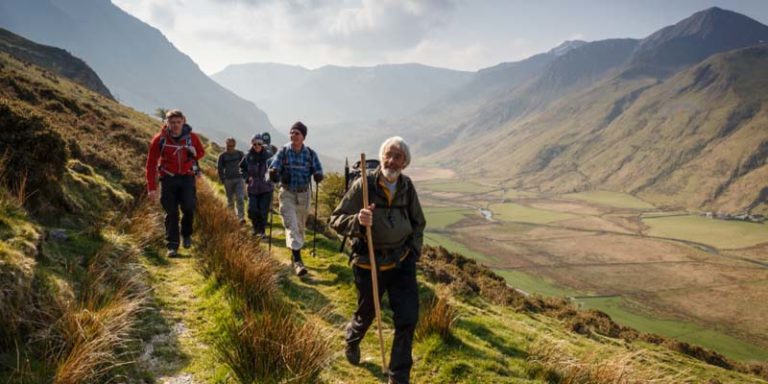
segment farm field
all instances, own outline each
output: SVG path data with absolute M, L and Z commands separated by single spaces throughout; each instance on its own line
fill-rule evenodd
M 768 225 L 709 219 L 686 212 L 660 210 L 642 200 L 626 194 L 606 191 L 587 192 L 555 196 L 505 189 L 502 196 L 500 190 L 478 182 L 442 180 L 418 181 L 416 185 L 427 215 L 427 241 L 470 256 L 487 265 L 515 287 L 529 293 L 557 296 L 572 297 L 584 307 L 602 310 L 622 323 L 640 330 L 675 337 L 682 341 L 704 346 L 741 360 L 768 360 L 768 306 L 754 304 L 768 302 Z M 479 213 L 481 208 L 490 210 L 490 220 Z
M 768 242 L 768 225 L 764 224 L 738 221 L 731 221 L 712 219 L 696 215 L 687 215 L 683 216 L 676 216 L 643 218 L 643 222 L 649 227 L 648 236 L 666 237 L 696 242 L 712 246 L 721 249 L 730 249 L 745 248 Z

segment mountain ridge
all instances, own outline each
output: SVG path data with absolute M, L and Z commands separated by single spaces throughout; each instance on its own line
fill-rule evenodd
M 278 141 L 287 140 L 282 132 L 275 131 L 266 114 L 251 102 L 241 99 L 206 76 L 187 55 L 179 51 L 159 31 L 120 9 L 108 1 L 95 2 L 83 0 L 62 1 L 56 0 L 9 0 L 4 3 L 0 18 L 0 25 L 15 33 L 35 41 L 67 49 L 83 59 L 95 70 L 110 89 L 115 97 L 148 114 L 154 114 L 157 108 L 178 108 L 185 111 L 193 127 L 219 141 L 233 135 L 246 142 L 254 132 L 270 131 Z

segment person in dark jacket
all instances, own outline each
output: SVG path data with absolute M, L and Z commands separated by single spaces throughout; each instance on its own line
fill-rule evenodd
M 244 157 L 243 152 L 236 149 L 236 140 L 231 137 L 226 139 L 226 151 L 220 154 L 217 161 L 218 177 L 224 186 L 230 213 L 234 205 L 236 208 L 236 213 L 241 223 L 245 223 L 244 202 L 244 187 L 243 176 L 241 173 L 240 165 Z
M 247 184 L 248 198 L 248 216 L 252 223 L 254 234 L 264 239 L 269 211 L 271 206 L 274 185 L 267 179 L 268 164 L 268 160 L 272 157 L 272 153 L 267 149 L 261 135 L 257 134 L 252 137 L 251 142 L 252 146 L 248 153 L 243 159 L 240 165 L 241 174 Z
M 370 205 L 364 208 L 362 198 L 363 193 L 361 177 L 355 181 L 331 215 L 331 226 L 340 234 L 346 235 L 353 239 L 353 252 L 352 259 L 354 280 L 358 293 L 357 308 L 346 328 L 346 347 L 345 354 L 349 362 L 356 365 L 360 362 L 360 343 L 375 317 L 370 260 L 364 230 L 366 226 L 372 227 L 373 247 L 378 269 L 378 295 L 388 294 L 390 306 L 393 312 L 395 331 L 389 363 L 389 383 L 408 383 L 413 362 L 411 353 L 414 332 L 418 318 L 418 291 L 416 277 L 416 263 L 421 252 L 426 221 L 415 189 L 411 180 L 400 172 L 410 163 L 410 151 L 405 141 L 399 137 L 391 137 L 380 146 L 379 156 L 381 165 L 373 174 L 367 174 Z
M 191 247 L 191 237 L 193 230 L 193 221 L 196 202 L 196 188 L 195 184 L 197 161 L 203 157 L 205 152 L 199 137 L 193 133 L 182 112 L 178 110 L 169 110 L 166 115 L 161 131 L 153 137 L 149 147 L 149 152 L 146 165 L 146 176 L 148 195 L 152 200 L 157 199 L 157 182 L 158 174 L 162 186 L 160 200 L 166 213 L 165 220 L 167 251 L 169 257 L 177 257 L 179 244 L 179 207 L 183 214 L 181 221 L 181 235 L 185 249 Z

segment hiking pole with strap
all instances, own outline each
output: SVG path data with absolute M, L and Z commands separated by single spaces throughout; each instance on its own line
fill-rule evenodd
M 382 372 L 386 374 L 387 372 L 387 368 L 381 322 L 381 312 L 379 296 L 378 281 L 378 270 L 376 262 L 372 239 L 372 230 L 371 226 L 366 226 L 366 235 L 368 252 L 371 268 L 372 283 L 375 313 L 382 361 Z M 363 168 L 363 172 L 361 176 L 363 195 L 363 207 L 367 209 L 369 205 L 368 195 L 367 168 Z M 365 158 L 365 154 L 361 152 L 361 164 L 366 164 Z
M 316 258 L 316 245 L 318 226 L 318 206 L 319 186 L 319 182 L 316 181 L 315 196 L 315 201 L 314 224 L 314 228 L 313 245 L 312 256 Z M 311 181 L 310 184 L 311 186 Z

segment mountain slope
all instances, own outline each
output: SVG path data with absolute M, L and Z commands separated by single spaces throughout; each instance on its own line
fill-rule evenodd
M 288 65 L 254 63 L 230 66 L 212 76 L 215 80 L 243 97 L 258 103 L 269 112 L 272 118 L 283 126 L 299 119 L 315 124 L 328 124 L 343 121 L 360 121 L 399 117 L 409 114 L 462 85 L 469 79 L 471 73 L 411 64 L 381 65 L 373 67 L 350 67 L 326 66 L 313 70 Z
M 54 73 L 70 79 L 108 98 L 114 98 L 95 72 L 83 61 L 58 48 L 37 44 L 12 33 L 0 27 L 0 50 L 20 59 L 50 70 Z
M 746 16 L 734 12 L 714 7 L 696 13 L 674 25 L 663 28 L 642 40 L 634 54 L 629 67 L 623 75 L 627 76 L 646 75 L 664 77 L 688 65 L 696 63 L 716 53 L 759 44 L 768 41 L 768 27 Z
M 234 95 L 203 74 L 191 59 L 179 51 L 158 31 L 126 13 L 106 0 L 93 1 L 85 0 L 9 0 L 0 4 L 0 25 L 18 34 L 35 41 L 63 48 L 84 59 L 99 75 L 116 97 L 130 106 L 147 113 L 153 113 L 158 108 L 180 108 L 187 113 L 192 126 L 218 140 L 231 135 L 246 140 L 254 133 L 272 129 L 267 116 L 253 104 Z M 276 139 L 286 137 L 278 133 Z
M 537 55 L 519 62 L 499 66 L 479 72 L 471 83 L 440 102 L 432 105 L 405 120 L 404 124 L 417 127 L 412 134 L 418 147 L 425 151 L 436 151 L 447 147 L 454 143 L 460 146 L 466 141 L 496 130 L 507 122 L 519 119 L 531 113 L 545 110 L 551 102 L 588 87 L 596 79 L 614 72 L 626 62 L 637 42 L 628 38 L 593 42 L 567 42 L 543 54 Z
M 562 192 L 591 189 L 603 189 L 631 192 L 650 201 L 673 207 L 695 207 L 734 210 L 760 207 L 765 200 L 764 181 L 768 173 L 766 164 L 768 131 L 762 129 L 768 120 L 768 95 L 763 87 L 768 75 L 768 46 L 759 46 L 718 55 L 659 84 L 652 80 L 632 81 L 606 80 L 587 91 L 558 102 L 546 112 L 504 126 L 505 137 L 483 137 L 466 146 L 476 157 L 472 160 L 456 157 L 448 151 L 436 157 L 453 160 L 452 164 L 467 172 L 502 178 L 515 187 Z

